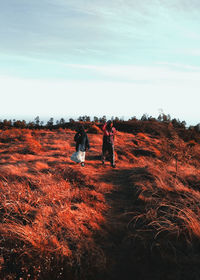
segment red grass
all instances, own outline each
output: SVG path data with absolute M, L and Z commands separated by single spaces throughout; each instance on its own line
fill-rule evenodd
M 70 160 L 70 156 L 75 150 L 73 138 L 75 132 L 61 129 L 54 132 L 11 129 L 2 132 L 0 140 L 0 150 L 1 154 L 0 165 L 0 230 L 1 234 L 0 245 L 1 249 L 0 266 L 3 279 L 15 279 L 19 277 L 27 280 L 30 274 L 33 279 L 88 279 L 94 279 L 94 275 L 106 268 L 109 275 L 119 265 L 117 258 L 122 259 L 125 263 L 123 250 L 131 250 L 130 256 L 131 268 L 137 270 L 137 255 L 150 248 L 152 261 L 161 254 L 165 261 L 172 259 L 174 250 L 179 259 L 179 266 L 182 267 L 182 258 L 179 251 L 181 246 L 188 244 L 195 246 L 196 240 L 200 238 L 200 175 L 199 171 L 200 145 L 196 143 L 185 142 L 176 135 L 171 140 L 164 138 L 153 137 L 144 133 L 133 134 L 118 132 L 116 137 L 117 169 L 111 170 L 108 161 L 103 167 L 100 162 L 102 139 L 99 128 L 93 127 L 89 135 L 91 149 L 86 154 L 86 166 L 82 168 Z M 126 246 L 124 240 L 137 240 L 141 240 L 134 247 Z M 166 252 L 166 242 L 170 242 L 172 251 Z M 112 246 L 119 249 L 115 249 L 116 255 L 110 251 Z M 156 280 L 157 274 L 152 274 Z

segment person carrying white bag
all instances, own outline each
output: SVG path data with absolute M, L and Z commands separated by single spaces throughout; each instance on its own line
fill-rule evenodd
M 82 165 L 84 168 L 85 162 L 85 156 L 86 150 L 90 148 L 89 141 L 88 137 L 84 129 L 83 125 L 81 125 L 78 130 L 78 131 L 75 135 L 74 139 L 76 143 L 76 152 L 72 154 L 71 159 L 72 160 L 78 163 L 81 163 L 81 167 Z

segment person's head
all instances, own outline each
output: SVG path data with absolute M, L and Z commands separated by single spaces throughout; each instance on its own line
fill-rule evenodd
M 81 126 L 80 124 L 77 130 L 77 131 L 81 133 L 84 132 L 85 132 L 84 126 L 81 124 Z
M 110 129 L 113 127 L 113 122 L 110 120 L 108 120 L 107 123 L 107 128 Z

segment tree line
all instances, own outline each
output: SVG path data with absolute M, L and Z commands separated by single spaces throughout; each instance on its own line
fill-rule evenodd
M 93 119 L 92 117 L 85 115 L 77 117 L 77 120 L 70 118 L 66 121 L 63 117 L 59 120 L 55 120 L 52 116 L 45 124 L 43 120 L 40 120 L 40 117 L 38 116 L 32 121 L 28 122 L 24 120 L 14 120 L 16 119 L 10 120 L 5 119 L 0 121 L 0 129 L 18 128 L 39 129 L 43 129 L 72 128 L 77 122 L 88 123 L 99 125 L 103 124 L 107 121 L 107 117 L 104 115 L 101 117 L 94 116 Z M 162 113 L 156 118 L 152 117 L 147 114 L 143 114 L 141 118 L 139 119 L 134 116 L 125 121 L 124 118 L 115 117 L 111 117 L 111 119 L 117 126 L 125 124 L 129 124 L 135 122 L 155 122 L 168 124 L 171 123 L 174 128 L 179 128 L 186 129 L 186 122 L 175 118 L 171 118 L 169 114 L 167 115 Z M 195 130 L 196 132 L 200 132 L 200 123 L 196 124 L 198 125 L 193 126 L 189 126 L 187 129 L 191 130 Z

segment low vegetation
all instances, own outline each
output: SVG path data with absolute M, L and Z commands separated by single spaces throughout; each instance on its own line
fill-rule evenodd
M 88 132 L 91 148 L 86 155 L 86 164 L 84 168 L 69 159 L 75 148 L 73 140 L 77 123 L 70 122 L 71 127 L 41 127 L 38 119 L 36 128 L 3 127 L 0 133 L 0 271 L 1 279 L 103 279 L 175 279 L 200 279 L 199 259 L 200 229 L 200 134 L 197 128 L 187 129 L 183 124 L 161 119 L 160 121 L 146 118 L 142 120 L 130 120 L 126 122 L 115 120 L 115 126 L 118 130 L 115 142 L 115 148 L 117 156 L 117 169 L 112 169 L 107 161 L 103 167 L 100 160 L 102 139 L 100 122 L 91 122 L 87 119 L 81 120 Z

